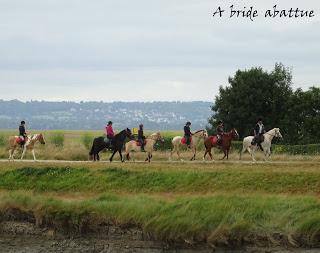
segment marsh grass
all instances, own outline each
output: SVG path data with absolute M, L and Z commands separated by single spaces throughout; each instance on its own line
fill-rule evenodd
M 132 195 L 128 196 L 109 194 L 103 194 L 95 198 L 78 201 L 70 200 L 66 201 L 58 198 L 29 193 L 13 192 L 0 195 L 0 211 L 3 212 L 12 208 L 19 209 L 25 212 L 34 213 L 36 219 L 55 226 L 56 230 L 64 230 L 67 224 L 69 231 L 81 232 L 82 228 L 100 224 L 135 225 L 142 228 L 145 233 L 158 240 L 173 241 L 204 242 L 229 246 L 240 246 L 245 242 L 252 244 L 278 245 L 314 247 L 319 246 L 320 218 L 318 211 L 320 207 L 320 202 L 314 197 L 298 197 L 268 196 L 257 194 L 246 196 L 220 194 L 202 197 L 186 196 L 167 201 L 160 198 L 143 195 Z

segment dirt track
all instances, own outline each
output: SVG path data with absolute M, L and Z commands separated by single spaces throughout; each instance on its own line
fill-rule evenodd
M 207 161 L 200 160 L 192 161 L 186 160 L 180 161 L 174 160 L 172 161 L 151 161 L 152 164 L 186 164 L 184 163 L 191 164 L 221 164 L 225 163 L 232 164 L 273 164 L 277 165 L 286 164 L 312 164 L 319 163 L 320 165 L 320 162 L 316 161 L 299 161 L 295 160 L 289 161 L 291 160 L 285 161 L 258 161 L 254 162 L 246 160 L 247 161 L 235 160 L 217 160 L 211 161 L 205 160 Z M 110 164 L 111 163 L 107 160 L 103 160 L 98 162 L 89 161 L 55 160 L 23 160 L 17 159 L 13 161 L 9 161 L 8 159 L 0 159 L 0 162 L 4 163 L 8 162 L 17 163 L 57 163 L 61 164 L 66 163 L 82 163 L 84 164 L 89 163 L 93 164 L 94 163 L 101 164 L 106 163 Z M 148 162 L 142 161 L 125 161 L 125 163 L 142 164 L 148 164 Z M 121 162 L 117 160 L 112 162 L 113 163 L 121 163 Z

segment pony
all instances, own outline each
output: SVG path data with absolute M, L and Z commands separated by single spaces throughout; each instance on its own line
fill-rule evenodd
M 236 129 L 234 127 L 231 131 L 224 134 L 222 140 L 221 149 L 223 150 L 224 154 L 223 158 L 220 160 L 223 160 L 226 156 L 228 161 L 228 159 L 229 151 L 231 146 L 232 140 L 239 138 L 239 135 Z M 208 153 L 212 161 L 213 159 L 211 152 L 212 147 L 215 147 L 220 148 L 217 143 L 217 137 L 215 136 L 209 136 L 209 137 L 205 139 L 204 143 L 205 147 L 205 151 L 203 159 L 204 161 L 206 156 Z
M 34 151 L 34 147 L 37 142 L 40 142 L 41 144 L 45 144 L 45 140 L 43 134 L 41 133 L 39 134 L 35 134 L 28 136 L 26 142 L 22 148 L 23 148 L 23 151 L 20 159 L 22 160 L 26 152 L 26 150 L 31 150 L 31 153 L 32 151 L 34 161 L 36 161 L 35 153 Z M 8 159 L 13 161 L 14 159 L 14 153 L 17 147 L 20 147 L 20 137 L 18 136 L 10 136 L 9 139 L 9 157 Z
M 148 136 L 145 140 L 145 144 L 144 148 L 147 153 L 147 158 L 144 160 L 150 162 L 152 157 L 152 153 L 154 150 L 154 146 L 157 141 L 165 142 L 164 141 L 164 140 L 161 136 L 160 132 L 159 132 L 151 134 L 149 137 Z M 137 152 L 141 151 L 141 144 L 139 143 L 135 140 L 130 140 L 132 141 L 127 142 L 125 146 L 125 149 L 127 160 L 130 160 L 130 154 L 132 151 Z M 132 155 L 133 160 L 134 160 L 134 156 Z
M 204 128 L 204 130 L 199 130 L 192 134 L 192 138 L 190 144 L 191 149 L 193 153 L 193 155 L 191 159 L 189 160 L 195 160 L 196 154 L 196 150 L 197 144 L 200 138 L 204 139 L 209 136 L 208 135 L 207 132 Z M 172 158 L 172 155 L 175 151 L 177 154 L 179 159 L 182 161 L 182 160 L 180 157 L 180 147 L 182 146 L 186 146 L 185 139 L 186 138 L 179 136 L 177 136 L 172 139 L 172 142 L 173 148 L 171 151 L 169 160 L 173 159 Z
M 283 138 L 280 132 L 280 129 L 278 128 L 274 128 L 272 129 L 264 134 L 263 133 L 264 139 L 263 143 L 262 141 L 261 143 L 262 149 L 263 147 L 265 157 L 264 158 L 265 162 L 271 155 L 271 144 L 274 137 L 281 138 Z M 258 147 L 256 146 L 258 145 L 251 145 L 251 143 L 254 137 L 252 136 L 248 136 L 243 139 L 243 147 L 240 153 L 240 161 L 242 157 L 242 155 L 247 149 L 250 154 L 253 162 L 255 162 L 256 161 L 255 156 L 254 154 Z
M 109 159 L 111 163 L 116 152 L 119 152 L 120 158 L 123 163 L 125 161 L 124 160 L 122 156 L 122 149 L 124 145 L 125 140 L 127 137 L 129 138 L 133 137 L 130 129 L 126 128 L 114 136 L 112 149 L 113 153 Z M 89 153 L 89 159 L 94 161 L 98 160 L 99 161 L 100 159 L 99 152 L 103 150 L 103 149 L 107 149 L 109 148 L 109 144 L 104 141 L 105 137 L 103 136 L 99 136 L 101 137 L 96 137 L 93 141 L 93 143 L 91 149 Z

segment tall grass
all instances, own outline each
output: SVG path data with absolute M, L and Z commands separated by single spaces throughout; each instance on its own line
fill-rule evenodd
M 320 203 L 318 199 L 310 197 L 300 197 L 268 196 L 256 194 L 250 196 L 228 195 L 218 195 L 199 197 L 187 196 L 168 201 L 154 197 L 139 195 L 122 196 L 110 194 L 104 194 L 95 198 L 82 201 L 63 201 L 58 198 L 48 197 L 25 193 L 1 194 L 0 201 L 0 212 L 6 210 L 7 214 L 10 208 L 19 209 L 25 212 L 33 213 L 39 223 L 47 223 L 57 229 L 80 232 L 85 228 L 89 230 L 100 224 L 135 225 L 142 228 L 145 233 L 157 240 L 194 243 L 201 242 L 227 246 L 240 246 L 246 243 L 251 244 L 297 246 L 313 247 L 319 246 L 320 224 L 320 217 L 319 213 Z
M 6 144 L 5 135 L 0 133 L 0 147 L 4 147 Z
M 92 144 L 94 138 L 93 135 L 87 132 L 85 133 L 81 136 L 81 141 L 84 146 L 87 150 L 89 150 Z
M 55 132 L 51 133 L 51 134 L 49 138 L 50 139 L 50 143 L 58 147 L 62 147 L 64 146 L 64 142 L 65 138 L 64 137 L 64 133 L 62 132 Z

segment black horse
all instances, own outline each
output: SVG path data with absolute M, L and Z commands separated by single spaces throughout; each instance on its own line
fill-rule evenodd
M 123 130 L 119 133 L 114 136 L 113 143 L 112 147 L 113 153 L 109 160 L 110 160 L 111 163 L 114 155 L 118 151 L 122 162 L 124 162 L 122 155 L 122 148 L 123 148 L 126 137 L 127 137 L 131 138 L 132 136 L 131 130 L 127 128 L 128 129 Z M 89 153 L 89 156 L 90 160 L 98 161 L 100 160 L 99 153 L 101 151 L 104 149 L 108 149 L 109 147 L 109 143 L 104 142 L 105 137 L 101 136 L 94 139 L 92 147 Z

